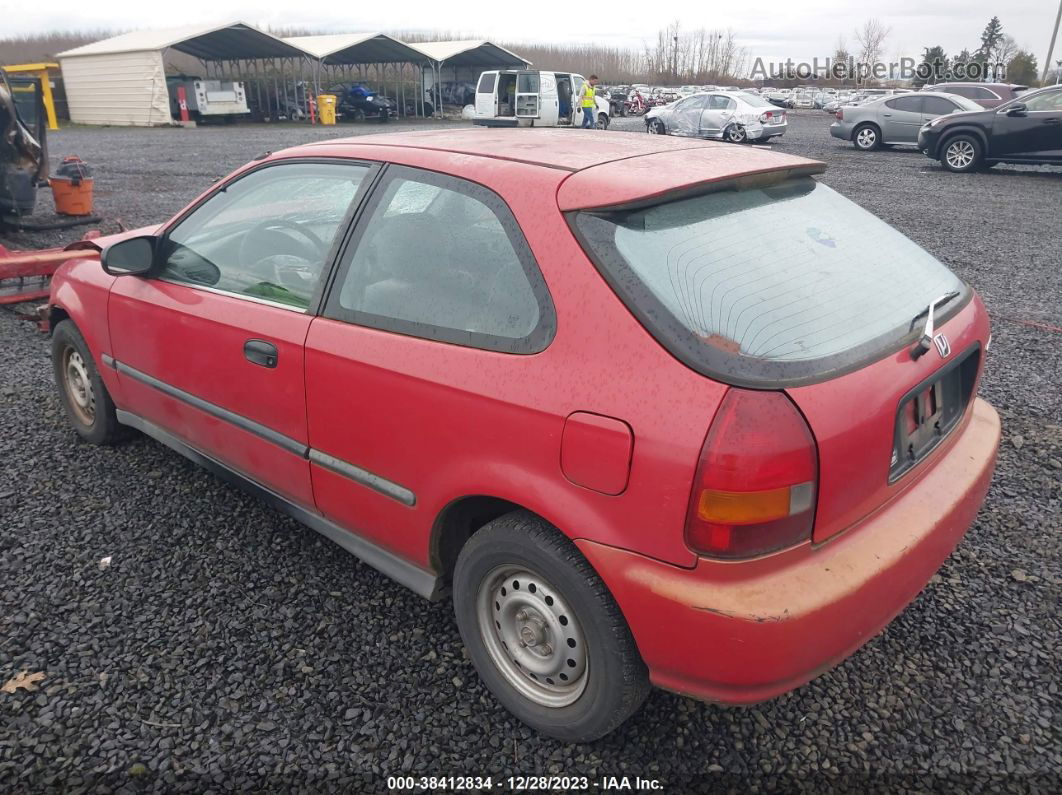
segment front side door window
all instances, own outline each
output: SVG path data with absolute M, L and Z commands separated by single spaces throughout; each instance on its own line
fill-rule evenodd
M 297 162 L 269 166 L 253 171 L 219 190 L 177 224 L 166 235 L 162 251 L 164 263 L 160 276 L 167 280 L 198 287 L 206 287 L 239 296 L 265 300 L 299 309 L 306 309 L 331 256 L 335 238 L 369 169 L 368 165 L 330 162 Z

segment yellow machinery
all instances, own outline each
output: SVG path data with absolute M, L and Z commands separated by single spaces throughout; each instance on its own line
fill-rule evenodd
M 58 127 L 49 73 L 49 69 L 59 68 L 59 64 L 48 62 L 40 63 L 3 66 L 4 71 L 9 75 L 30 73 L 35 75 L 40 80 L 42 88 L 42 96 L 49 130 L 58 130 Z

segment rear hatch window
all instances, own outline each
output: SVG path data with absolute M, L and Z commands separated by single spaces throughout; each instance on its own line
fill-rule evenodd
M 881 220 L 812 178 L 768 174 L 739 179 L 714 191 L 647 207 L 574 213 L 571 220 L 575 232 L 606 280 L 651 334 L 675 356 L 699 372 L 733 385 L 772 388 L 813 383 L 865 365 L 918 336 L 928 303 L 950 292 L 961 293 L 938 314 L 941 323 L 965 305 L 970 289 L 932 255 Z

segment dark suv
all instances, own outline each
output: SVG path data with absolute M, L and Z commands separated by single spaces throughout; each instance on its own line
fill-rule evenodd
M 997 107 L 1016 98 L 1023 92 L 1028 91 L 1028 86 L 1003 83 L 987 83 L 954 82 L 944 83 L 925 87 L 929 90 L 940 91 L 955 94 L 968 98 L 985 108 L 992 108 Z
M 967 172 L 1002 162 L 1032 164 L 1062 164 L 1062 84 L 1027 93 L 993 110 L 953 114 L 934 119 L 920 127 L 917 146 L 928 157 L 939 160 L 948 171 Z

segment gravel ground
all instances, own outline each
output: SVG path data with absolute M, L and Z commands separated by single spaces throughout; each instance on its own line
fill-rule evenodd
M 994 338 L 982 390 L 1003 416 L 1004 435 L 997 475 L 975 526 L 922 595 L 884 632 L 841 666 L 792 694 L 753 708 L 725 709 L 654 691 L 643 710 L 613 735 L 591 745 L 566 745 L 534 735 L 494 703 L 466 659 L 448 603 L 429 605 L 308 531 L 144 437 L 108 450 L 80 444 L 65 423 L 51 382 L 47 341 L 28 323 L 0 311 L 0 583 L 0 683 L 23 671 L 44 673 L 35 692 L 0 693 L 0 790 L 384 789 L 387 774 L 496 776 L 535 774 L 639 776 L 661 780 L 669 790 L 1060 791 L 1058 593 L 1062 578 L 1058 547 L 1062 496 L 1062 243 L 1057 224 L 1062 198 L 1062 171 L 1004 166 L 973 176 L 950 175 L 911 149 L 862 154 L 828 136 L 826 114 L 796 111 L 779 150 L 814 156 L 831 164 L 823 180 L 892 223 L 946 262 L 981 292 L 994 319 Z M 97 168 L 98 210 L 136 226 L 164 219 L 218 177 L 260 152 L 334 133 L 294 126 L 175 130 L 74 129 L 52 135 L 53 155 L 77 153 Z M 69 233 L 0 238 L 5 245 L 45 245 L 79 236 Z

